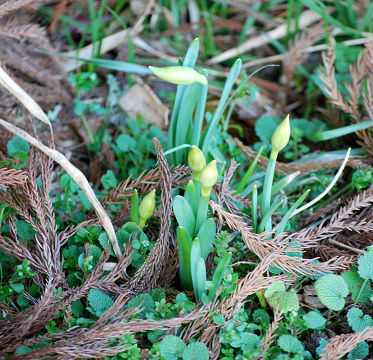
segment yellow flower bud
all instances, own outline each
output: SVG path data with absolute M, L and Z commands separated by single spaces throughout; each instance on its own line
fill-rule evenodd
M 155 206 L 155 189 L 152 190 L 152 191 L 145 196 L 143 198 L 140 204 L 139 209 L 139 225 L 143 228 L 147 220 L 150 218 L 153 213 Z
M 149 68 L 155 75 L 164 80 L 175 84 L 182 85 L 186 85 L 191 84 L 195 82 L 198 82 L 204 85 L 208 84 L 207 83 L 207 78 L 203 75 L 199 73 L 195 70 L 189 67 L 181 66 L 170 66 L 162 68 L 157 67 L 149 66 Z
M 188 162 L 189 166 L 193 171 L 195 180 L 199 180 L 200 173 L 205 166 L 206 166 L 206 162 L 205 157 L 203 153 L 197 146 L 193 145 L 189 153 L 188 158 Z
M 291 134 L 289 115 L 287 115 L 284 120 L 280 123 L 273 134 L 271 141 L 272 145 L 272 149 L 270 157 L 273 158 L 277 158 L 278 153 L 288 144 L 290 137 L 290 132 Z
M 202 196 L 206 197 L 209 196 L 212 188 L 216 183 L 218 176 L 218 171 L 216 163 L 216 161 L 214 160 L 204 167 L 200 174 L 200 176 L 199 180 L 201 184 L 201 192 Z

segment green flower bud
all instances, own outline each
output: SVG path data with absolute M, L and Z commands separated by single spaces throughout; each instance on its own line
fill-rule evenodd
M 145 196 L 143 198 L 140 204 L 139 209 L 139 225 L 143 228 L 147 220 L 150 218 L 153 213 L 155 206 L 155 189 L 152 190 L 152 191 Z
M 193 145 L 189 153 L 188 158 L 188 163 L 190 167 L 193 171 L 195 180 L 199 180 L 200 173 L 205 166 L 206 166 L 206 162 L 205 157 L 203 153 L 197 146 Z
M 287 115 L 284 120 L 280 123 L 273 134 L 271 141 L 272 147 L 272 149 L 270 157 L 274 159 L 277 158 L 278 153 L 288 144 L 290 137 L 290 131 L 291 133 L 289 115 Z
M 198 82 L 204 85 L 208 84 L 207 83 L 207 78 L 203 75 L 199 73 L 195 70 L 189 67 L 181 66 L 170 66 L 162 68 L 157 67 L 149 66 L 149 68 L 155 75 L 164 80 L 175 84 L 182 85 L 186 85 L 191 84 L 195 82 Z
M 214 160 L 204 167 L 200 174 L 200 176 L 199 180 L 201 184 L 201 192 L 202 196 L 207 197 L 210 195 L 212 187 L 215 185 L 218 177 L 218 171 L 216 163 L 216 161 Z

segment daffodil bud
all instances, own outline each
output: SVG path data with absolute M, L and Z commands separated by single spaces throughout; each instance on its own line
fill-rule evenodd
M 204 167 L 200 174 L 200 176 L 199 180 L 201 184 L 201 192 L 202 196 L 206 197 L 210 196 L 211 190 L 214 185 L 215 185 L 218 177 L 218 172 L 216 162 L 215 160 L 214 160 Z
M 200 173 L 205 166 L 206 166 L 206 162 L 205 157 L 203 153 L 197 146 L 193 145 L 189 153 L 188 158 L 188 162 L 189 166 L 193 171 L 194 179 L 199 181 Z
M 145 196 L 144 197 L 141 202 L 139 208 L 139 225 L 143 228 L 146 222 L 151 216 L 153 213 L 155 206 L 155 189 L 152 190 L 152 191 Z
M 207 78 L 192 68 L 183 66 L 170 66 L 162 68 L 157 67 L 149 66 L 149 68 L 155 75 L 164 80 L 174 84 L 183 85 L 188 85 L 193 83 L 198 82 L 204 85 L 208 84 L 207 83 Z
M 291 133 L 289 115 L 287 115 L 284 120 L 280 123 L 273 134 L 272 139 L 271 138 L 272 149 L 270 157 L 274 159 L 277 158 L 279 152 L 288 144 L 290 137 L 290 131 Z

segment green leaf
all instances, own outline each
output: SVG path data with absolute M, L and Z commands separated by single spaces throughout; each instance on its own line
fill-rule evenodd
M 311 138 L 312 141 L 317 142 L 329 140 L 347 135 L 355 132 L 358 131 L 369 128 L 373 126 L 373 121 L 366 121 L 364 122 L 359 122 L 359 123 L 343 127 L 337 129 L 329 130 L 321 132 L 314 133 L 312 137 Z
M 315 288 L 318 296 L 321 302 L 331 310 L 339 311 L 345 306 L 345 302 L 344 298 L 348 295 L 349 291 L 347 285 L 344 280 L 342 276 L 332 274 L 328 274 L 321 277 L 315 283 Z
M 285 285 L 281 282 L 274 282 L 276 283 L 272 283 L 265 291 L 264 296 L 268 299 L 278 294 L 281 294 L 285 292 L 286 290 Z
M 297 311 L 299 308 L 299 302 L 298 298 L 294 289 L 291 289 L 278 298 L 278 306 L 281 311 L 286 312 L 293 311 Z
M 222 314 L 218 314 L 213 316 L 213 320 L 216 324 L 220 325 L 224 325 L 225 323 L 225 319 L 223 315 Z
M 139 199 L 137 190 L 135 189 L 132 196 L 131 206 L 130 219 L 133 222 L 139 223 Z
M 183 360 L 209 360 L 209 355 L 208 350 L 206 345 L 200 342 L 196 342 L 189 345 L 184 349 L 183 354 Z
M 349 325 L 350 325 L 354 332 L 359 332 L 363 330 L 367 327 L 373 325 L 373 321 L 371 317 L 371 316 L 363 314 L 362 310 L 356 307 L 351 307 L 347 313 L 347 317 Z
M 191 256 L 192 240 L 188 232 L 182 227 L 178 225 L 177 232 L 177 238 L 179 257 L 179 267 L 181 284 L 183 289 L 187 290 L 191 290 L 193 287 L 191 271 Z
M 373 251 L 367 251 L 364 255 L 360 256 L 358 260 L 358 274 L 364 279 L 369 279 L 373 281 Z
M 365 359 L 369 354 L 369 346 L 367 342 L 363 341 L 356 345 L 356 347 L 347 355 L 348 359 Z
M 109 295 L 102 291 L 97 289 L 91 289 L 87 297 L 89 305 L 92 307 L 97 316 L 101 315 L 110 308 L 114 303 L 114 302 Z
M 116 143 L 120 152 L 127 152 L 131 149 L 137 148 L 136 147 L 136 141 L 130 135 L 126 134 L 123 134 L 119 135 L 116 141 Z
M 24 307 L 28 306 L 30 302 L 29 301 L 23 294 L 21 294 L 17 296 L 17 300 L 16 300 L 18 305 L 22 307 Z
M 193 181 L 189 181 L 186 188 L 184 195 L 184 197 L 191 207 L 193 211 L 195 219 L 197 215 L 199 200 L 200 196 L 198 192 L 195 184 Z
M 255 130 L 256 134 L 260 139 L 263 143 L 268 143 L 268 145 L 271 141 L 271 138 L 274 132 L 277 127 L 281 122 L 281 119 L 273 117 L 267 115 L 263 115 L 256 120 L 255 125 Z
M 208 152 L 211 140 L 216 130 L 218 123 L 227 104 L 228 98 L 234 84 L 241 70 L 242 63 L 242 59 L 237 59 L 233 65 L 229 73 L 228 77 L 226 81 L 217 107 L 211 120 L 208 125 L 207 131 L 203 143 L 201 151 L 205 154 Z
M 173 335 L 166 335 L 162 340 L 160 343 L 160 353 L 165 359 L 166 360 L 175 360 L 181 358 L 186 347 L 185 343 L 178 337 Z
M 11 289 L 12 289 L 18 293 L 23 293 L 24 291 L 24 285 L 21 283 L 10 283 L 10 285 L 9 285 Z
M 270 322 L 270 317 L 268 313 L 264 309 L 260 309 L 260 308 L 254 311 L 252 316 L 254 321 L 255 322 L 261 324 L 269 324 Z
M 358 301 L 358 304 L 363 304 L 367 302 L 372 294 L 372 291 L 369 282 L 366 282 L 364 287 L 360 293 L 360 290 L 364 283 L 364 279 L 360 277 L 356 270 L 348 270 L 350 271 L 346 271 L 341 274 L 347 284 L 353 300 L 355 303 L 358 295 L 360 294 Z
M 22 220 L 15 220 L 15 224 L 17 229 L 17 234 L 19 238 L 21 241 L 25 241 L 32 240 L 34 237 L 36 233 L 36 231 L 26 222 Z
M 223 278 L 224 272 L 226 268 L 230 262 L 232 257 L 232 253 L 228 252 L 220 260 L 215 270 L 213 275 L 212 282 L 215 288 L 209 291 L 209 296 L 212 301 L 215 298 L 216 290 L 218 290 L 220 286 L 221 282 Z
M 7 151 L 9 155 L 13 156 L 17 154 L 18 153 L 23 153 L 27 154 L 29 150 L 29 145 L 27 141 L 17 136 L 15 136 L 8 142 L 7 147 Z
M 149 293 L 144 293 L 135 297 L 128 302 L 127 307 L 130 308 L 138 307 L 142 308 L 142 310 L 139 315 L 143 318 L 145 316 L 146 312 L 149 312 L 153 310 L 155 305 L 155 302 Z
M 191 267 L 191 272 L 193 287 L 197 301 L 200 301 L 203 293 L 205 293 L 206 270 L 204 261 L 201 257 L 201 251 L 199 241 L 197 237 L 192 243 L 191 252 L 191 261 L 190 259 Z
M 216 231 L 216 225 L 215 221 L 211 218 L 209 218 L 201 227 L 197 235 L 198 238 L 200 242 L 201 252 L 201 257 L 206 261 L 207 258 L 215 241 Z
M 192 238 L 193 236 L 195 225 L 195 219 L 192 208 L 191 207 L 184 197 L 177 195 L 174 199 L 173 204 L 173 208 L 175 216 L 179 225 L 183 227 L 189 234 Z
M 309 313 L 305 314 L 303 318 L 305 321 L 305 326 L 309 329 L 315 329 L 319 330 L 324 328 L 325 327 L 326 319 L 317 311 L 310 311 Z
M 104 174 L 101 178 L 101 182 L 105 189 L 108 190 L 117 186 L 118 182 L 112 170 L 108 170 L 105 175 Z
M 302 343 L 292 335 L 284 334 L 286 335 L 281 335 L 278 340 L 278 344 L 282 350 L 283 350 L 290 353 L 301 353 L 304 351 L 304 347 Z

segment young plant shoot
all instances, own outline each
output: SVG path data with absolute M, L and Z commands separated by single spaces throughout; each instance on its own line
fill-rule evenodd
M 213 246 L 216 234 L 216 226 L 215 221 L 211 218 L 207 218 L 208 208 L 212 188 L 216 183 L 218 176 L 217 166 L 215 159 L 206 165 L 206 160 L 201 150 L 197 147 L 193 145 L 188 157 L 189 165 L 193 171 L 193 180 L 188 183 L 183 197 L 179 195 L 175 197 L 173 205 L 174 213 L 179 225 L 177 229 L 177 240 L 179 252 L 180 276 L 181 286 L 186 290 L 194 290 L 196 298 L 200 302 L 206 294 L 206 269 L 205 262 Z M 225 267 L 229 264 L 232 255 L 230 254 L 221 258 L 215 270 L 209 292 L 209 298 L 211 301 L 220 285 Z

